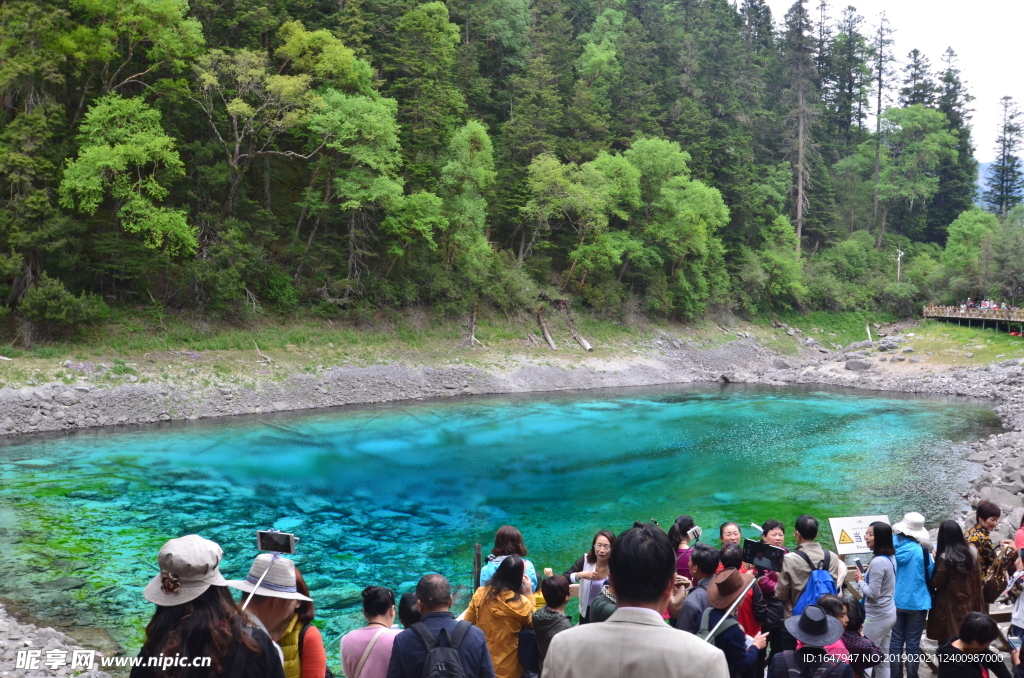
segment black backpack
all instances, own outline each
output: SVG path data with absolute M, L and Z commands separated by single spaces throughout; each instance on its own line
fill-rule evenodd
M 796 661 L 796 653 L 792 651 L 782 651 L 779 656 L 786 668 L 789 678 L 801 678 L 802 672 Z M 813 674 L 813 678 L 827 678 L 832 675 L 834 671 L 845 664 L 830 658 L 826 663 L 818 667 Z
M 458 650 L 460 644 L 472 625 L 467 621 L 459 621 L 454 631 L 449 638 L 447 630 L 441 629 L 436 637 L 432 636 L 429 630 L 423 622 L 419 622 L 410 626 L 419 634 L 427 649 L 427 653 L 421 674 L 422 678 L 467 678 Z

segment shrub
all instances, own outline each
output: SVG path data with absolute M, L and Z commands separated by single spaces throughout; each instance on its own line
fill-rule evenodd
M 96 322 L 107 317 L 109 310 L 107 306 L 97 295 L 84 293 L 76 296 L 68 291 L 61 280 L 50 278 L 44 273 L 36 284 L 29 288 L 22 298 L 17 308 L 18 313 L 24 318 L 34 323 L 39 330 L 54 335 L 61 335 L 73 333 L 83 325 Z

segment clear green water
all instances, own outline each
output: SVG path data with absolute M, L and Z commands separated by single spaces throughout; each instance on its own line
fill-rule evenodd
M 962 483 L 968 466 L 957 443 L 988 434 L 999 426 L 994 414 L 980 404 L 808 390 L 703 386 L 415 403 L 277 417 L 15 439 L 0 446 L 0 516 L 18 516 L 0 559 L 28 559 L 22 578 L 39 583 L 69 575 L 87 580 L 85 585 L 68 593 L 70 607 L 82 624 L 107 627 L 133 653 L 152 608 L 141 598 L 141 589 L 154 573 L 156 552 L 167 538 L 195 532 L 221 543 L 227 556 L 221 570 L 230 578 L 243 577 L 255 555 L 253 530 L 272 526 L 301 536 L 296 559 L 312 588 L 331 648 L 343 631 L 359 623 L 358 593 L 366 584 L 384 584 L 404 593 L 426 571 L 441 571 L 468 592 L 474 542 L 488 544 L 496 528 L 509 522 L 523 530 L 534 564 L 564 570 L 588 547 L 591 534 L 602 527 L 618 531 L 653 517 L 666 526 L 680 513 L 691 513 L 715 537 L 714 526 L 729 518 L 745 525 L 775 516 L 791 526 L 796 516 L 807 511 L 822 517 L 921 510 L 931 521 L 946 517 L 958 504 L 952 489 Z M 22 582 L 16 590 L 0 585 L 0 597 L 31 599 L 31 584 Z

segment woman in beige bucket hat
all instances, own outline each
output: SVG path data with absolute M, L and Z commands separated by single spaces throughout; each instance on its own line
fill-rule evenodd
M 317 628 L 306 622 L 302 617 L 313 618 L 313 603 L 293 561 L 267 553 L 257 556 L 244 580 L 226 581 L 227 585 L 249 594 L 243 597 L 243 608 L 263 624 L 271 637 L 281 648 L 285 678 L 300 678 L 304 675 L 322 677 L 326 671 L 326 654 L 321 636 Z
M 190 678 L 197 676 L 216 678 L 285 678 L 277 650 L 268 635 L 248 623 L 231 596 L 218 567 L 224 553 L 219 545 L 197 535 L 189 535 L 165 542 L 158 555 L 159 573 L 144 587 L 143 596 L 158 607 L 146 629 L 146 640 L 139 653 L 144 665 L 132 668 L 129 678 Z M 156 659 L 160 666 L 146 666 L 151 658 Z

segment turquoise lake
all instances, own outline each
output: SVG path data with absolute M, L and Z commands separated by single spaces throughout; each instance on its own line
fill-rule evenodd
M 691 513 L 705 529 L 705 541 L 717 542 L 717 524 L 732 519 L 744 526 L 775 516 L 786 524 L 788 538 L 795 518 L 806 511 L 818 516 L 827 532 L 826 517 L 886 513 L 894 520 L 910 509 L 921 511 L 931 522 L 944 518 L 960 504 L 955 492 L 971 473 L 962 443 L 999 430 L 998 418 L 983 404 L 958 400 L 882 397 L 861 392 L 704 385 L 698 386 L 426 401 L 301 414 L 105 430 L 58 437 L 22 437 L 0 442 L 0 515 L 12 522 L 0 560 L 27 564 L 17 584 L 0 584 L 0 595 L 41 617 L 72 614 L 79 625 L 105 627 L 133 655 L 152 610 L 140 591 L 155 572 L 157 550 L 166 539 L 194 532 L 221 543 L 226 555 L 221 569 L 228 578 L 243 578 L 255 554 L 254 530 L 275 527 L 301 537 L 295 558 L 313 591 L 332 662 L 337 662 L 337 637 L 360 623 L 359 590 L 376 583 L 405 593 L 424 572 L 441 571 L 460 587 L 462 601 L 470 592 L 473 543 L 490 547 L 496 527 L 510 523 L 522 530 L 535 565 L 564 571 L 587 548 L 596 529 L 626 530 L 634 520 L 656 519 L 666 528 L 678 513 Z M 63 576 L 86 582 L 33 609 L 33 588 Z

